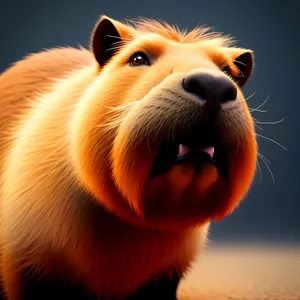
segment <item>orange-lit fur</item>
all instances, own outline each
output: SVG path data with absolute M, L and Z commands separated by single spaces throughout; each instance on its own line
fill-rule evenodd
M 152 180 L 147 179 L 160 142 L 165 136 L 155 136 L 158 127 L 166 128 L 184 122 L 170 109 L 170 118 L 159 117 L 157 110 L 145 110 L 148 104 L 156 105 L 155 100 L 165 87 L 179 92 L 179 82 L 183 75 L 201 67 L 217 74 L 222 65 L 229 64 L 234 75 L 239 73 L 233 62 L 245 49 L 230 47 L 228 38 L 207 35 L 205 29 L 197 29 L 187 34 L 179 32 L 168 26 L 147 20 L 136 23 L 134 27 L 113 21 L 123 39 L 121 50 L 101 70 L 90 50 L 66 48 L 54 49 L 32 55 L 14 65 L 0 76 L 0 170 L 2 175 L 0 183 L 1 243 L 1 262 L 3 282 L 9 300 L 21 300 L 22 281 L 18 272 L 22 267 L 34 266 L 45 274 L 54 274 L 83 286 L 100 296 L 126 296 L 158 274 L 172 274 L 175 269 L 184 273 L 193 261 L 195 254 L 205 241 L 210 220 L 222 218 L 233 210 L 248 191 L 255 171 L 256 157 L 256 145 L 252 120 L 242 93 L 238 91 L 240 117 L 224 124 L 224 130 L 229 137 L 232 152 L 229 156 L 229 185 L 225 184 L 212 166 L 194 178 L 193 171 L 180 165 L 173 168 L 163 175 Z M 125 63 L 132 53 L 140 49 L 150 52 L 157 60 L 157 64 L 147 68 L 130 68 Z M 223 204 L 218 208 L 211 207 L 214 201 Z M 146 140 L 148 136 L 152 151 L 148 151 Z M 153 128 L 151 120 L 156 119 L 157 128 Z

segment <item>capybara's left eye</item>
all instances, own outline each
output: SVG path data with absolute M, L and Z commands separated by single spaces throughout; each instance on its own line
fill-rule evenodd
M 233 75 L 232 74 L 230 69 L 229 66 L 224 66 L 222 70 L 222 72 L 223 72 L 229 76 Z
M 146 54 L 142 52 L 138 52 L 134 54 L 133 54 L 130 59 L 130 66 L 136 67 L 134 66 L 150 65 L 149 60 Z

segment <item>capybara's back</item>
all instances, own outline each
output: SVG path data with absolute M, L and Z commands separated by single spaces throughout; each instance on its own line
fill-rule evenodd
M 166 24 L 151 20 L 142 20 L 127 25 L 102 16 L 92 33 L 91 50 L 67 48 L 54 49 L 32 55 L 17 63 L 1 75 L 0 80 L 0 207 L 1 277 L 5 294 L 9 300 L 34 299 L 46 299 L 46 294 L 26 294 L 26 287 L 30 283 L 37 286 L 42 281 L 55 278 L 70 285 L 81 287 L 87 295 L 94 295 L 96 299 L 126 298 L 134 295 L 135 299 L 175 299 L 179 280 L 188 270 L 205 241 L 210 222 L 230 214 L 247 192 L 252 182 L 255 171 L 257 150 L 253 122 L 241 89 L 251 75 L 254 56 L 250 50 L 234 47 L 230 39 L 219 34 L 208 34 L 206 29 L 198 28 L 188 33 L 181 32 Z
M 26 118 L 26 113 L 39 94 L 51 89 L 56 81 L 67 76 L 73 71 L 81 67 L 91 64 L 92 60 L 92 56 L 89 51 L 82 49 L 78 50 L 73 48 L 58 48 L 31 55 L 16 63 L 0 76 L 0 95 L 1 99 L 0 122 L 0 169 L 3 169 L 3 158 L 5 157 L 7 149 L 11 144 L 13 137 L 13 133 L 16 128 L 16 123 Z

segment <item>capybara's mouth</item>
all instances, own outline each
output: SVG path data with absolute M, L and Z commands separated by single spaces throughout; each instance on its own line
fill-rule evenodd
M 198 173 L 208 164 L 214 165 L 218 171 L 219 175 L 223 177 L 225 180 L 228 179 L 228 168 L 227 151 L 221 139 L 216 136 L 218 135 L 205 133 L 196 136 L 190 135 L 177 140 L 167 141 L 163 143 L 156 157 L 150 174 L 150 178 L 156 177 L 166 172 L 174 166 L 178 164 L 187 164 L 193 167 L 195 172 Z M 194 142 L 193 140 L 198 140 L 198 142 Z

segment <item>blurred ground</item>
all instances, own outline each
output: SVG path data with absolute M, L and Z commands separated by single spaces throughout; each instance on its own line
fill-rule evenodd
M 193 268 L 180 285 L 178 293 L 179 300 L 268 300 L 300 300 L 300 247 L 271 245 L 267 246 L 257 245 L 213 245 L 206 248 L 195 264 Z

